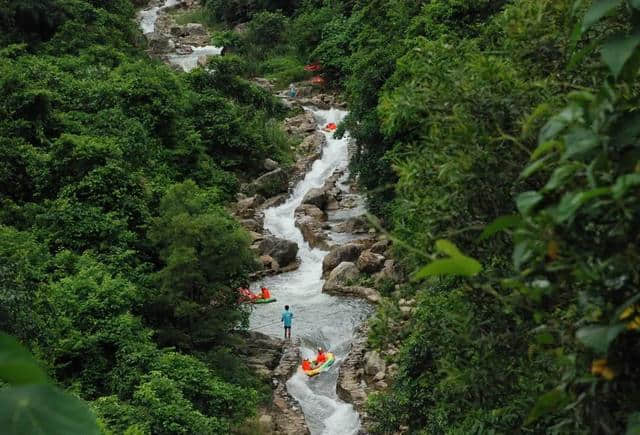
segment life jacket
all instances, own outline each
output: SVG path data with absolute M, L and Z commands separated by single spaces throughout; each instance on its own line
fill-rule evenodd
M 265 299 L 270 299 L 270 293 L 268 289 L 264 287 L 261 290 L 262 298 Z
M 318 354 L 316 359 L 317 363 L 321 363 L 326 362 L 326 356 L 324 352 Z
M 302 369 L 305 370 L 311 370 L 311 364 L 308 360 L 304 360 L 302 363 Z

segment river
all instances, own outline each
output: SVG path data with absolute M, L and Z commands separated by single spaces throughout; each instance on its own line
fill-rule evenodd
M 359 416 L 353 406 L 340 400 L 336 393 L 336 384 L 341 363 L 348 353 L 356 330 L 372 312 L 372 305 L 360 299 L 332 296 L 322 292 L 322 261 L 327 252 L 309 247 L 294 224 L 294 211 L 300 205 L 305 194 L 312 188 L 321 187 L 326 179 L 338 170 L 346 170 L 348 162 L 348 136 L 336 140 L 331 133 L 322 132 L 328 138 L 321 158 L 316 161 L 303 180 L 298 183 L 286 203 L 265 210 L 265 229 L 275 236 L 295 241 L 299 247 L 300 267 L 294 271 L 266 278 L 252 284 L 252 290 L 257 291 L 261 285 L 267 286 L 278 300 L 277 303 L 256 306 L 250 317 L 250 328 L 274 337 L 283 337 L 283 329 L 279 321 L 284 304 L 289 304 L 294 314 L 292 333 L 293 340 L 300 340 L 302 357 L 315 357 L 315 349 L 320 346 L 336 355 L 336 362 L 330 370 L 310 379 L 300 369 L 287 381 L 287 390 L 298 402 L 303 410 L 308 427 L 313 435 L 344 435 L 357 434 L 361 428 Z M 145 34 L 154 32 L 158 14 L 162 8 L 178 4 L 181 0 L 166 0 L 139 13 L 140 27 Z M 194 47 L 194 54 L 188 55 L 169 54 L 168 60 L 188 71 L 196 67 L 198 54 L 219 54 L 219 47 Z M 330 122 L 339 124 L 348 112 L 336 109 L 322 110 L 309 108 L 321 127 Z M 329 221 L 339 221 L 362 213 L 364 208 L 360 205 L 352 209 L 340 210 L 329 214 Z M 331 239 L 338 244 L 350 240 L 350 236 L 342 234 L 331 234 Z
M 309 379 L 300 369 L 287 383 L 288 392 L 300 403 L 310 430 L 312 434 L 335 435 L 357 434 L 360 428 L 360 421 L 357 413 L 351 405 L 340 400 L 336 393 L 337 378 L 341 363 L 349 351 L 355 330 L 371 313 L 372 309 L 368 303 L 360 299 L 332 296 L 322 292 L 322 261 L 327 252 L 312 248 L 304 240 L 300 231 L 294 226 L 294 211 L 301 203 L 304 196 L 310 189 L 323 186 L 325 180 L 337 170 L 345 169 L 348 162 L 348 137 L 334 139 L 332 134 L 323 132 L 328 140 L 320 159 L 316 161 L 305 177 L 294 189 L 288 200 L 282 205 L 265 210 L 265 228 L 275 236 L 295 241 L 300 248 L 298 255 L 301 261 L 300 267 L 295 271 L 266 278 L 253 284 L 252 290 L 257 291 L 262 283 L 268 287 L 277 299 L 278 303 L 256 306 L 250 317 L 251 328 L 275 337 L 283 337 L 283 325 L 273 322 L 280 319 L 284 304 L 289 304 L 294 314 L 292 339 L 300 338 L 302 356 L 312 358 L 315 354 L 315 349 L 320 346 L 336 355 L 336 363 L 329 371 Z M 310 109 L 320 125 L 332 122 L 338 124 L 346 115 L 346 111 Z M 357 208 L 347 212 L 343 210 L 336 213 L 342 220 L 363 210 Z

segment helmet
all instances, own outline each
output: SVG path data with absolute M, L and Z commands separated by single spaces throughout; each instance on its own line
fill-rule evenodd
M 317 350 L 319 351 L 317 352 L 321 352 L 324 350 L 320 347 L 319 346 Z

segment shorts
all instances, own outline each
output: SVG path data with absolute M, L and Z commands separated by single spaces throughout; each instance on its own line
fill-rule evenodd
M 290 331 L 291 327 L 292 326 L 286 326 L 285 324 L 284 328 L 285 330 L 289 329 Z

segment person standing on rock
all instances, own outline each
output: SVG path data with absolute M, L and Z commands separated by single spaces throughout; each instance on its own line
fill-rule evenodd
M 281 321 L 284 323 L 284 335 L 285 339 L 290 339 L 291 337 L 291 330 L 293 314 L 291 310 L 289 309 L 289 305 L 285 305 L 284 310 L 281 317 Z

